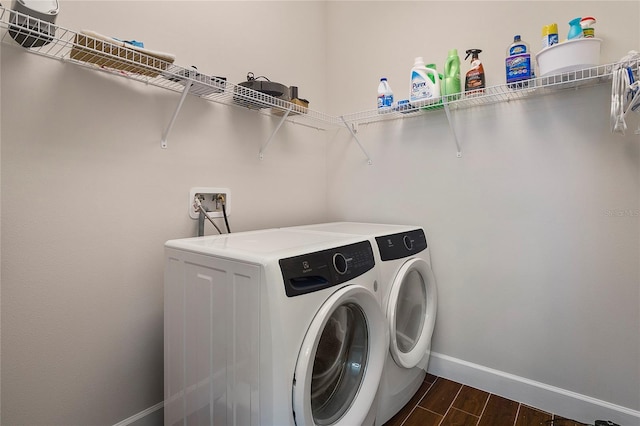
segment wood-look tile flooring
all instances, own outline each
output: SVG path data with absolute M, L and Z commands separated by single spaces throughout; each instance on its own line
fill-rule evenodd
M 560 417 L 517 402 L 446 379 L 427 374 L 424 382 L 412 399 L 403 409 L 383 426 L 535 426 L 582 426 L 582 423 Z

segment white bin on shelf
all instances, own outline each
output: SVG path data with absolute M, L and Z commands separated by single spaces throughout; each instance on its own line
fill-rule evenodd
M 538 65 L 539 76 L 568 72 L 596 66 L 599 65 L 601 39 L 595 38 L 581 38 L 566 41 L 546 48 L 537 53 L 536 58 Z

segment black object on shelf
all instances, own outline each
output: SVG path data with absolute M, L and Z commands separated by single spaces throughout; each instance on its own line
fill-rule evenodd
M 281 99 L 287 101 L 290 99 L 289 94 L 289 88 L 281 83 L 273 82 L 264 76 L 254 77 L 253 73 L 249 72 L 247 76 L 247 81 L 241 82 L 235 87 L 233 100 L 236 104 L 244 106 L 248 108 L 255 109 L 267 108 L 273 106 L 274 102 L 269 97 Z M 246 91 L 241 88 L 252 89 Z

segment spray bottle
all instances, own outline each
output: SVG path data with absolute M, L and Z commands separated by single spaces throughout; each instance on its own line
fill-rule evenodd
M 472 56 L 471 63 L 471 69 L 466 73 L 465 84 L 465 91 L 469 95 L 478 95 L 484 93 L 485 83 L 485 75 L 483 66 L 478 55 L 483 51 L 479 49 L 471 49 L 467 50 L 465 60 Z
M 567 37 L 568 41 L 569 40 L 577 38 L 582 38 L 583 36 L 583 31 L 580 22 L 582 18 L 578 17 L 573 19 L 569 22 L 570 28 Z

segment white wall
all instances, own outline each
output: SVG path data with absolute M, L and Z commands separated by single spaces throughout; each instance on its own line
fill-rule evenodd
M 374 162 L 370 167 L 347 132 L 336 135 L 328 151 L 330 218 L 420 224 L 427 230 L 439 292 L 439 306 L 433 350 L 444 355 L 635 410 L 640 410 L 640 240 L 640 137 L 609 134 L 610 86 L 606 85 L 532 99 L 456 111 L 453 116 L 464 155 L 457 159 L 455 146 L 443 111 L 413 119 L 360 126 L 358 136 Z M 408 97 L 408 78 L 414 55 L 443 67 L 449 49 L 482 48 L 488 84 L 504 84 L 504 50 L 517 32 L 537 51 L 541 25 L 557 21 L 565 36 L 569 26 L 563 24 L 575 16 L 590 14 L 598 19 L 596 35 L 603 38 L 602 63 L 612 62 L 639 46 L 638 2 L 363 2 L 333 2 L 329 4 L 329 72 L 331 107 L 336 114 L 374 108 L 378 78 L 388 76 L 397 99 Z M 628 122 L 633 131 L 639 122 L 637 115 Z M 425 16 L 428 23 L 410 24 Z
M 26 53 L 20 48 L 2 45 L 2 424 L 113 424 L 161 401 L 163 382 L 163 243 L 169 239 L 196 235 L 196 223 L 187 216 L 188 190 L 194 186 L 220 186 L 232 189 L 231 228 L 236 231 L 316 221 L 326 218 L 326 145 L 324 133 L 296 125 L 283 125 L 260 162 L 257 153 L 278 121 L 244 109 L 224 107 L 189 96 L 172 131 L 167 151 L 160 149 L 160 138 L 178 102 L 179 94 Z M 63 1 L 57 24 L 76 30 L 91 29 L 106 35 L 144 41 L 147 48 L 174 53 L 180 66 L 195 65 L 206 74 L 226 76 L 234 84 L 244 80 L 248 71 L 299 87 L 301 95 L 320 111 L 325 110 L 325 6 L 315 2 L 91 2 Z M 304 38 L 297 35 L 303 25 Z
M 639 225 L 637 215 L 640 182 L 638 137 L 608 134 L 609 91 L 606 85 L 547 97 L 456 112 L 454 117 L 464 153 L 458 160 L 448 126 L 441 112 L 411 120 L 360 127 L 359 136 L 375 162 L 370 167 L 345 130 L 324 133 L 294 125 L 284 125 L 261 162 L 256 154 L 277 121 L 251 112 L 188 98 L 169 139 L 169 150 L 160 150 L 159 139 L 177 103 L 179 95 L 1 46 L 1 101 L 2 351 L 2 424 L 112 424 L 158 403 L 162 398 L 162 244 L 166 239 L 195 235 L 195 224 L 186 216 L 188 188 L 203 185 L 231 187 L 233 198 L 232 226 L 235 231 L 337 219 L 416 223 L 427 228 L 441 300 L 433 349 L 439 353 L 638 410 L 640 389 Z M 373 108 L 378 78 L 387 75 L 398 99 L 408 88 L 408 70 L 417 54 L 443 65 L 448 48 L 482 48 L 488 84 L 501 84 L 503 52 L 516 32 L 537 49 L 541 25 L 590 13 L 598 18 L 596 34 L 603 38 L 602 62 L 613 62 L 640 43 L 638 2 L 394 2 L 138 2 L 64 1 L 58 25 L 144 41 L 149 48 L 175 53 L 178 65 L 197 65 L 200 70 L 241 82 L 249 70 L 298 87 L 314 109 L 338 114 Z M 283 193 L 276 204 L 268 204 L 275 189 Z

